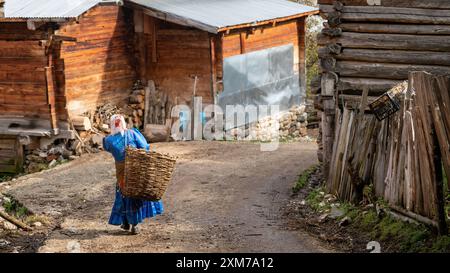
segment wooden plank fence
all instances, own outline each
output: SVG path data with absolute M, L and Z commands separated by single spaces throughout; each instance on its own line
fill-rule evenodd
M 328 191 L 336 195 L 343 200 L 356 203 L 362 200 L 364 186 L 373 185 L 374 194 L 388 202 L 392 209 L 423 222 L 436 226 L 442 234 L 447 232 L 444 198 L 444 191 L 442 167 L 449 176 L 450 172 L 450 77 L 436 76 L 423 72 L 414 72 L 410 74 L 408 82 L 396 87 L 402 89 L 398 96 L 401 102 L 401 110 L 387 119 L 379 122 L 373 114 L 365 114 L 368 90 L 364 91 L 360 108 L 348 107 L 336 111 L 336 126 L 332 157 L 328 176 L 327 187 Z

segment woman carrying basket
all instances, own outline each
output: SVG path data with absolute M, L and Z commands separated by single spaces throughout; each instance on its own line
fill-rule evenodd
M 122 115 L 115 115 L 111 117 L 111 135 L 107 137 L 103 140 L 103 145 L 104 149 L 112 154 L 116 162 L 116 174 L 117 180 L 115 200 L 109 222 L 112 225 L 120 225 L 122 229 L 129 231 L 131 226 L 131 234 L 138 234 L 138 230 L 137 225 L 142 222 L 145 218 L 150 218 L 163 213 L 163 206 L 162 201 L 154 202 L 131 198 L 124 197 L 121 192 L 125 181 L 124 170 L 125 172 L 125 150 L 127 146 L 135 148 L 149 150 L 150 146 L 146 141 L 144 136 L 137 130 L 127 130 L 126 124 Z

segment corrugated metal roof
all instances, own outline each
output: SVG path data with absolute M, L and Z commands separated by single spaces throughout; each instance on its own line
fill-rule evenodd
M 184 20 L 186 24 L 194 26 L 210 32 L 218 32 L 219 29 L 238 25 L 255 23 L 298 15 L 317 11 L 317 8 L 307 6 L 285 0 L 128 0 L 128 2 L 132 2 L 156 12 L 152 15 L 168 21 L 179 22 Z
M 74 18 L 79 16 L 98 4 L 104 2 L 111 2 L 113 1 L 91 0 L 7 0 L 5 4 L 5 18 Z

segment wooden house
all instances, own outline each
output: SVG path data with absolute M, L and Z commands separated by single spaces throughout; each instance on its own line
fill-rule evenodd
M 214 103 L 233 81 L 231 77 L 224 79 L 224 66 L 230 58 L 263 51 L 263 56 L 271 56 L 267 50 L 288 46 L 287 64 L 292 64 L 291 75 L 277 75 L 277 67 L 266 65 L 268 71 L 261 71 L 272 76 L 270 83 L 276 83 L 283 77 L 292 76 L 297 82 L 297 88 L 290 89 L 301 97 L 301 89 L 305 84 L 304 76 L 305 72 L 305 18 L 309 15 L 319 13 L 316 9 L 287 1 L 269 0 L 224 0 L 218 1 L 144 0 L 114 1 L 86 0 L 80 1 L 6 0 L 4 17 L 0 19 L 0 138 L 8 139 L 0 148 L 0 167 L 12 164 L 20 165 L 16 159 L 23 145 L 45 144 L 59 138 L 65 139 L 74 137 L 70 122 L 72 117 L 94 110 L 100 105 L 106 103 L 119 103 L 127 98 L 134 83 L 139 80 L 145 83 L 151 80 L 155 82 L 158 89 L 166 94 L 170 105 L 190 103 L 195 89 L 195 96 L 203 96 L 203 103 Z M 241 75 L 242 83 L 248 80 L 245 75 Z

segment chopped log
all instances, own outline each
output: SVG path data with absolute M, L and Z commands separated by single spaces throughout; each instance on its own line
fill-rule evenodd
M 410 218 L 415 220 L 426 225 L 431 226 L 438 227 L 438 223 L 436 221 L 432 220 L 429 219 L 425 217 L 412 212 L 404 209 L 400 207 L 393 205 L 388 206 L 394 211 L 403 215 Z
M 331 37 L 321 34 L 318 35 L 318 45 L 325 46 L 332 44 L 339 44 L 344 48 L 375 49 L 384 49 L 411 50 L 417 51 L 422 50 L 427 51 L 446 52 L 450 52 L 450 36 L 438 35 L 415 35 L 393 34 L 377 34 L 355 33 L 344 32 L 341 37 Z
M 421 15 L 411 15 L 400 13 L 385 13 L 381 14 L 377 13 L 344 13 L 332 12 L 328 13 L 322 12 L 321 15 L 324 19 L 328 19 L 330 26 L 334 27 L 339 25 L 345 22 L 366 22 L 389 23 L 419 24 L 450 25 L 450 17 L 446 17 L 442 16 L 439 17 L 431 15 L 427 16 Z
M 325 71 L 333 71 L 336 65 L 336 59 L 335 59 L 331 57 L 320 58 L 320 67 Z
M 163 125 L 145 124 L 144 134 L 147 140 L 152 143 L 159 142 L 167 142 L 170 136 L 170 127 L 166 126 L 167 125 Z
M 339 11 L 343 11 L 345 6 L 341 3 L 343 2 L 335 1 L 334 0 L 333 5 L 334 10 Z
M 134 94 L 129 97 L 129 102 L 132 104 L 142 104 L 140 103 L 144 102 L 144 96 L 143 96 L 139 94 L 137 95 L 138 94 Z
M 403 81 L 393 80 L 380 79 L 370 78 L 355 78 L 341 77 L 336 88 L 340 91 L 361 91 L 365 85 L 370 86 L 370 95 L 380 95 L 386 92 L 396 85 L 401 83 Z
M 90 120 L 88 117 L 80 116 L 75 116 L 71 118 L 72 123 L 75 129 L 81 131 L 88 131 L 92 129 L 92 125 Z
M 337 79 L 336 76 L 331 73 L 325 73 L 321 78 L 321 91 L 322 91 L 321 95 L 324 96 L 331 96 L 331 97 L 335 95 L 335 87 Z
M 4 218 L 4 219 L 18 227 L 26 231 L 32 231 L 32 228 L 28 226 L 24 223 L 17 219 L 1 211 L 0 212 L 0 217 Z
M 364 16 L 369 16 L 374 15 L 381 16 L 385 15 L 390 16 L 387 18 L 395 18 L 395 16 L 408 16 L 408 18 L 414 19 L 418 22 L 426 20 L 431 20 L 426 22 L 431 22 L 432 25 L 437 23 L 430 18 L 436 18 L 437 22 L 442 19 L 446 20 L 450 19 L 450 14 L 448 10 L 437 9 L 433 9 L 411 8 L 412 7 L 404 8 L 399 8 L 376 6 L 371 7 L 355 6 L 344 6 L 342 10 L 340 11 L 344 20 L 348 14 L 361 14 Z M 324 13 L 331 13 L 336 11 L 334 5 L 320 5 L 320 11 Z
M 353 61 L 360 61 L 374 63 L 389 63 L 425 65 L 437 65 L 448 66 L 450 63 L 450 52 L 441 52 L 419 51 L 393 50 L 382 50 L 360 49 L 345 49 L 339 54 L 330 54 L 327 46 L 319 48 L 319 58 L 326 59 L 331 57 L 338 60 Z
M 323 34 L 331 37 L 337 37 L 342 35 L 342 29 L 340 28 L 324 28 L 322 31 Z
M 334 11 L 327 14 L 326 18 L 330 27 L 334 27 L 338 26 L 342 23 L 341 14 L 340 12 Z
M 409 24 L 407 27 L 403 24 L 382 24 L 360 23 L 342 23 L 339 27 L 342 31 L 347 32 L 369 33 L 390 34 L 403 34 L 426 35 L 450 35 L 450 25 L 425 25 Z
M 349 77 L 360 77 L 373 78 L 395 80 L 404 80 L 408 79 L 409 72 L 416 71 L 424 71 L 432 73 L 438 75 L 446 75 L 450 74 L 450 66 L 437 66 L 415 65 L 396 64 L 380 63 L 368 63 L 360 62 L 342 61 L 337 63 L 334 72 L 338 73 L 340 76 Z
M 328 54 L 340 54 L 342 51 L 342 46 L 338 44 L 329 44 L 328 46 L 327 44 L 325 48 L 324 46 L 324 49 L 327 55 Z

